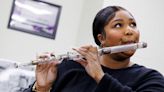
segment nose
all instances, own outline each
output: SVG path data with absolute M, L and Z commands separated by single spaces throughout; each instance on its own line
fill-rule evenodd
M 125 35 L 133 35 L 133 29 L 129 27 L 128 26 L 125 32 Z

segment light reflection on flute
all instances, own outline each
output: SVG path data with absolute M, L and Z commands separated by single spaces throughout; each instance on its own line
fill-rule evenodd
M 107 47 L 99 49 L 98 52 L 100 55 L 106 54 L 110 54 L 115 53 L 122 52 L 130 50 L 135 50 L 141 48 L 145 48 L 147 47 L 147 43 L 143 42 L 138 42 L 140 43 L 135 43 L 123 45 L 115 46 L 111 47 Z M 60 63 L 64 60 L 62 59 L 75 60 L 82 58 L 83 58 L 80 54 L 73 52 L 68 52 L 65 54 L 63 54 L 56 57 L 53 55 L 51 57 L 50 56 L 48 60 L 33 60 L 30 62 L 18 65 L 18 67 L 22 66 L 35 65 L 39 63 L 45 63 L 50 62 L 56 60 L 60 62 Z

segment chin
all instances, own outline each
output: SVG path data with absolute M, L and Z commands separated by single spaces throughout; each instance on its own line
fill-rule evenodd
M 112 54 L 111 53 L 111 57 L 115 60 L 119 62 L 123 62 L 128 59 L 132 56 L 134 55 L 135 51 L 125 51 L 127 52 L 123 52 Z
M 131 50 L 123 52 L 120 53 L 126 56 L 130 56 L 131 57 L 135 52 L 135 50 Z

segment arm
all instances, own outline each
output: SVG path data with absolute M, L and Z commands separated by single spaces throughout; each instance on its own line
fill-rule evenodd
M 76 51 L 81 54 L 81 55 L 85 57 L 85 59 L 78 60 L 77 62 L 81 64 L 85 69 L 88 74 L 96 81 L 98 85 L 97 86 L 95 92 L 146 92 L 144 91 L 153 92 L 164 92 L 164 77 L 156 78 L 159 75 L 153 75 L 152 73 L 148 74 L 145 74 L 145 76 L 141 78 L 140 79 L 140 80 L 136 82 L 141 84 L 134 84 L 135 88 L 132 88 L 125 85 L 123 85 L 116 79 L 110 75 L 108 74 L 104 74 L 104 73 L 101 67 L 98 55 L 97 50 L 95 47 L 89 46 L 84 46 L 78 49 L 73 49 Z M 140 82 L 140 81 L 145 81 L 141 83 Z
M 146 72 L 145 76 L 144 76 L 137 81 L 137 83 L 134 83 L 137 85 L 133 85 L 136 87 L 132 89 L 132 88 L 125 85 L 122 85 L 121 83 L 111 76 L 107 74 L 105 74 L 96 88 L 95 92 L 164 92 L 164 77 L 162 75 L 155 71 L 151 71 L 147 73 Z
M 88 74 L 89 74 L 98 84 L 104 75 L 104 73 L 101 66 L 98 53 L 97 47 L 94 47 L 90 45 L 86 46 L 84 46 L 78 49 L 73 49 L 76 51 L 84 57 L 85 59 L 82 58 L 82 59 L 77 60 L 77 62 L 81 64 L 85 69 Z
M 47 61 L 47 63 L 41 63 L 37 64 L 36 69 L 36 79 L 35 83 L 28 88 L 29 89 L 24 90 L 24 92 L 34 92 L 32 91 L 36 92 L 34 91 L 41 92 L 49 92 L 52 86 L 54 81 L 55 81 L 57 74 L 57 66 L 59 63 L 60 62 L 53 60 L 55 61 L 49 62 Z M 41 59 L 46 61 L 48 58 L 48 55 L 51 53 L 47 53 L 38 57 L 40 58 L 38 59 Z
M 107 74 L 105 74 L 98 85 L 97 86 L 95 92 L 136 92 L 134 91 L 129 87 L 128 86 L 124 86 L 118 81 L 111 76 Z
M 53 61 L 55 62 L 53 62 L 46 64 L 38 64 L 36 70 L 36 80 L 35 84 L 36 86 L 37 92 L 48 92 L 51 88 L 52 85 L 56 78 L 57 70 L 57 62 Z
M 34 92 L 32 90 L 33 84 L 29 86 L 30 87 L 22 91 L 25 92 Z

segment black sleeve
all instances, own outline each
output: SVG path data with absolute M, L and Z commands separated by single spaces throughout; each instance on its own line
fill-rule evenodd
M 30 87 L 26 89 L 22 92 L 34 92 L 32 90 L 33 84 L 29 86 Z
M 127 86 L 124 86 L 118 81 L 108 74 L 105 74 L 98 85 L 97 86 L 95 92 L 133 92 L 131 88 Z
M 95 92 L 164 92 L 164 78 L 161 74 L 156 71 L 152 71 L 148 73 L 137 82 L 135 86 L 137 87 L 134 89 L 132 89 L 132 88 L 125 85 L 123 85 L 117 80 L 108 74 L 105 74 L 98 85 L 97 86 Z
M 137 85 L 139 87 L 135 90 L 138 92 L 164 92 L 164 79 L 163 75 L 158 72 L 159 71 L 153 70 L 145 74 L 145 76 L 141 79 L 139 81 Z

